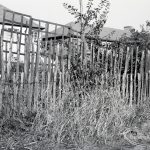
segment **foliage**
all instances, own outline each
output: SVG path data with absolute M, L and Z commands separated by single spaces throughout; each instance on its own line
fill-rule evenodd
M 141 25 L 141 30 L 140 31 L 136 30 L 135 32 L 135 30 L 131 31 L 131 35 L 132 36 L 128 37 L 125 35 L 124 35 L 120 38 L 120 42 L 124 44 L 125 43 L 129 43 L 133 44 L 136 43 L 142 45 L 140 46 L 144 46 L 147 42 L 149 42 L 150 37 L 150 33 L 149 32 L 144 26 L 145 25 Z
M 77 90 L 78 89 L 84 88 L 85 90 L 88 89 L 89 91 L 90 87 L 92 90 L 95 86 L 96 87 L 97 82 L 100 82 L 101 78 L 101 76 L 103 72 L 104 69 L 102 64 L 97 62 L 95 65 L 90 63 L 91 62 L 87 62 L 87 64 L 85 65 L 83 65 L 81 60 L 77 58 L 79 57 L 77 56 L 76 55 L 76 59 L 75 61 L 71 63 L 70 76 L 70 80 L 73 87 L 73 88 Z
M 91 42 L 95 45 L 97 45 L 102 42 L 99 41 L 99 35 L 101 31 L 101 30 L 106 22 L 110 4 L 109 0 L 100 0 L 97 6 L 95 8 L 94 5 L 94 0 L 88 0 L 86 7 L 86 11 L 84 12 L 82 12 L 73 6 L 66 3 L 63 4 L 66 9 L 67 9 L 69 13 L 75 17 L 76 21 L 75 23 L 81 23 L 81 42 L 83 42 L 84 46 L 82 51 L 86 51 L 90 48 L 90 44 Z M 83 87 L 81 86 L 88 87 L 94 87 L 96 83 L 96 77 L 100 77 L 102 73 L 102 65 L 101 63 L 97 63 L 93 68 L 93 65 L 86 65 L 82 64 L 81 58 L 80 54 L 78 55 L 76 55 L 75 61 L 72 63 L 71 64 L 70 74 L 71 80 L 73 87 Z M 92 37 L 96 40 L 90 40 L 86 37 Z
M 76 23 L 82 22 L 80 21 L 83 20 L 82 25 L 81 23 L 82 27 L 82 31 L 80 31 L 84 34 L 86 27 L 91 27 L 91 29 L 88 33 L 88 35 L 98 36 L 103 26 L 106 22 L 107 18 L 107 13 L 108 15 L 110 3 L 109 0 L 100 0 L 100 1 L 96 8 L 93 8 L 94 0 L 88 0 L 88 2 L 86 6 L 87 9 L 85 13 L 80 12 L 78 9 L 73 6 L 66 3 L 63 4 L 64 6 L 72 16 L 73 14 L 76 19 Z
M 143 25 L 142 27 L 141 25 L 141 29 L 140 31 L 136 30 L 138 31 L 131 31 L 131 35 L 132 36 L 128 37 L 125 35 L 122 36 L 119 42 L 120 42 L 120 47 L 124 47 L 125 50 L 123 52 L 123 64 L 125 64 L 127 52 L 127 47 L 130 47 L 132 49 L 133 53 L 133 60 L 132 64 L 133 70 L 134 71 L 135 66 L 136 54 L 138 51 L 137 58 L 137 72 L 140 72 L 141 63 L 142 57 L 142 53 L 145 53 L 146 51 L 146 49 L 148 45 L 150 37 L 150 34 Z M 132 72 L 131 71 L 131 58 L 129 62 L 129 66 L 128 73 Z M 137 48 L 138 46 L 138 50 L 137 52 Z M 131 55 L 131 50 L 130 53 Z M 124 71 L 124 68 L 123 69 Z

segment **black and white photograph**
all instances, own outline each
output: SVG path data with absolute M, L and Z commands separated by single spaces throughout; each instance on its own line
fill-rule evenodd
M 0 0 L 0 150 L 150 150 L 150 0 Z

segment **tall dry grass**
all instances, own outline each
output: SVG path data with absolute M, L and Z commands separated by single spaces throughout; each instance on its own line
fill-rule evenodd
M 102 147 L 102 145 L 106 145 L 113 146 L 126 144 L 125 141 L 124 134 L 127 129 L 134 127 L 142 128 L 142 123 L 150 119 L 150 104 L 148 100 L 142 105 L 138 107 L 133 105 L 129 106 L 127 98 L 122 96 L 120 92 L 120 85 L 114 85 L 115 81 L 112 77 L 106 78 L 104 75 L 101 79 L 102 71 L 93 72 L 92 68 L 90 71 L 84 70 L 79 74 L 78 72 L 74 73 L 72 70 L 74 77 L 69 84 L 64 87 L 62 97 L 59 96 L 54 102 L 52 98 L 50 100 L 46 101 L 49 97 L 47 90 L 43 91 L 43 95 L 40 95 L 45 98 L 44 102 L 49 102 L 45 105 L 49 107 L 42 107 L 41 101 L 38 102 L 40 107 L 38 107 L 37 112 L 31 111 L 33 112 L 24 109 L 25 115 L 19 115 L 15 118 L 3 119 L 1 123 L 1 132 L 7 144 L 7 139 L 10 139 L 10 142 L 8 142 L 7 147 L 11 147 L 13 148 L 18 146 L 35 148 L 44 150 L 49 148 L 56 149 L 62 149 L 60 148 L 69 149 L 87 149 L 87 147 Z M 104 79 L 111 83 L 105 84 L 101 83 Z M 98 79 L 95 77 L 99 77 L 99 83 L 94 81 Z M 76 71 L 80 71 L 84 68 L 80 68 Z M 21 142 L 21 145 L 17 144 Z M 17 140 L 15 139 L 17 136 Z
M 62 145 L 67 148 L 73 148 L 73 147 L 77 148 L 84 149 L 85 146 L 90 145 L 98 147 L 102 145 L 107 145 L 116 146 L 116 144 L 121 144 L 123 139 L 122 134 L 127 128 L 133 126 L 134 121 L 137 115 L 137 107 L 131 107 L 126 103 L 126 99 L 121 98 L 120 92 L 118 88 L 110 88 L 109 90 L 101 88 L 102 87 L 98 87 L 87 93 L 81 89 L 75 93 L 69 88 L 67 88 L 62 98 L 58 100 L 55 106 L 51 107 L 48 112 L 44 110 L 41 110 L 35 119 L 31 129 L 34 133 L 34 137 L 41 137 L 41 139 L 49 139 L 49 142 L 54 144 L 56 146 Z
M 100 86 L 93 89 L 87 92 L 81 88 L 77 91 L 72 90 L 71 85 L 67 85 L 63 94 L 62 98 L 57 99 L 55 104 L 51 105 L 48 109 L 43 108 L 39 108 L 39 112 L 29 112 L 23 117 L 16 119 L 13 125 L 13 121 L 4 121 L 1 125 L 1 132 L 5 140 L 8 144 L 7 147 L 18 147 L 17 143 L 22 143 L 22 147 L 27 147 L 40 149 L 41 147 L 42 150 L 50 148 L 55 149 L 87 149 L 87 147 L 102 147 L 102 145 L 106 145 L 113 146 L 120 145 L 124 144 L 124 140 L 123 134 L 126 129 L 135 126 L 141 128 L 140 125 L 148 119 L 150 119 L 150 114 L 148 101 L 144 107 L 144 105 L 139 107 L 135 106 L 130 107 L 126 102 L 127 100 L 121 97 L 119 87 L 112 87 L 108 89 L 105 89 Z M 6 130 L 8 127 L 10 132 L 4 133 L 4 129 Z M 16 126 L 15 130 L 12 126 Z M 10 143 L 6 141 L 10 139 Z

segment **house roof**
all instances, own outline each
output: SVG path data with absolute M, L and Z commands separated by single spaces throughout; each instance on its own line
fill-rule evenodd
M 5 21 L 5 24 L 10 25 L 12 25 L 12 23 L 11 19 L 12 21 L 13 11 L 6 7 L 0 4 L 0 24 L 2 24 L 4 20 L 3 21 L 4 10 L 8 10 L 7 11 L 5 18 L 9 21 Z M 20 26 L 21 22 L 21 14 L 20 14 L 16 12 L 15 11 L 14 22 L 15 22 L 14 25 L 16 26 Z M 29 28 L 29 24 L 30 20 L 29 17 L 31 16 L 25 15 L 28 17 L 23 16 L 23 24 L 22 25 L 26 27 L 28 26 Z M 39 25 L 33 22 L 32 25 L 33 28 L 38 28 L 39 26 Z M 42 29 L 43 29 L 43 27 L 39 27 Z
M 116 41 L 120 39 L 123 35 L 126 35 L 127 37 L 131 36 L 131 32 L 128 30 L 115 29 L 115 28 L 104 27 L 101 32 L 99 36 L 100 36 L 101 39 L 105 40 L 109 40 Z M 76 23 L 76 24 L 73 22 L 71 22 L 65 25 L 66 26 L 67 26 L 71 28 L 73 30 L 70 30 L 71 32 L 69 33 L 74 34 L 74 33 L 77 34 L 74 31 L 80 32 L 81 31 L 81 27 L 80 23 Z M 61 36 L 65 35 L 63 36 L 68 36 L 69 30 L 70 29 L 68 28 L 64 28 L 63 30 L 62 26 L 60 29 L 59 27 L 56 31 L 56 35 L 57 37 Z M 88 33 L 90 29 L 91 28 L 86 28 L 85 31 L 85 33 Z M 54 36 L 52 36 L 52 35 L 48 37 L 50 38 Z M 53 30 L 52 32 L 54 32 Z

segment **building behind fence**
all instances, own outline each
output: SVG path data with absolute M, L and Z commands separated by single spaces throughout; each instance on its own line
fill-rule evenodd
M 27 15 L 7 10 L 4 10 L 3 21 L 1 32 L 1 39 L 0 68 L 1 72 L 0 95 L 0 110 L 4 109 L 7 115 L 8 114 L 16 112 L 26 111 L 25 109 L 38 111 L 41 107 L 48 108 L 55 107 L 59 100 L 63 95 L 65 88 L 70 82 L 70 72 L 71 64 L 77 63 L 75 58 L 78 56 L 82 62 L 81 65 L 88 67 L 87 62 L 94 68 L 96 68 L 97 64 L 101 64 L 98 69 L 103 71 L 96 77 L 96 85 L 107 89 L 109 87 L 119 87 L 122 97 L 127 99 L 127 101 L 130 105 L 137 104 L 139 105 L 149 98 L 150 94 L 150 82 L 149 67 L 147 64 L 148 60 L 148 50 L 146 48 L 141 51 L 140 46 L 136 43 L 129 45 L 119 43 L 115 44 L 115 47 L 111 45 L 107 46 L 107 40 L 105 46 L 99 45 L 100 46 L 94 45 L 93 39 L 89 39 L 90 43 L 88 49 L 89 53 L 85 55 L 80 38 L 80 33 L 72 29 L 68 26 L 53 23 L 33 18 Z M 67 37 L 65 33 L 66 29 L 69 31 Z M 58 35 L 56 30 L 61 28 Z

